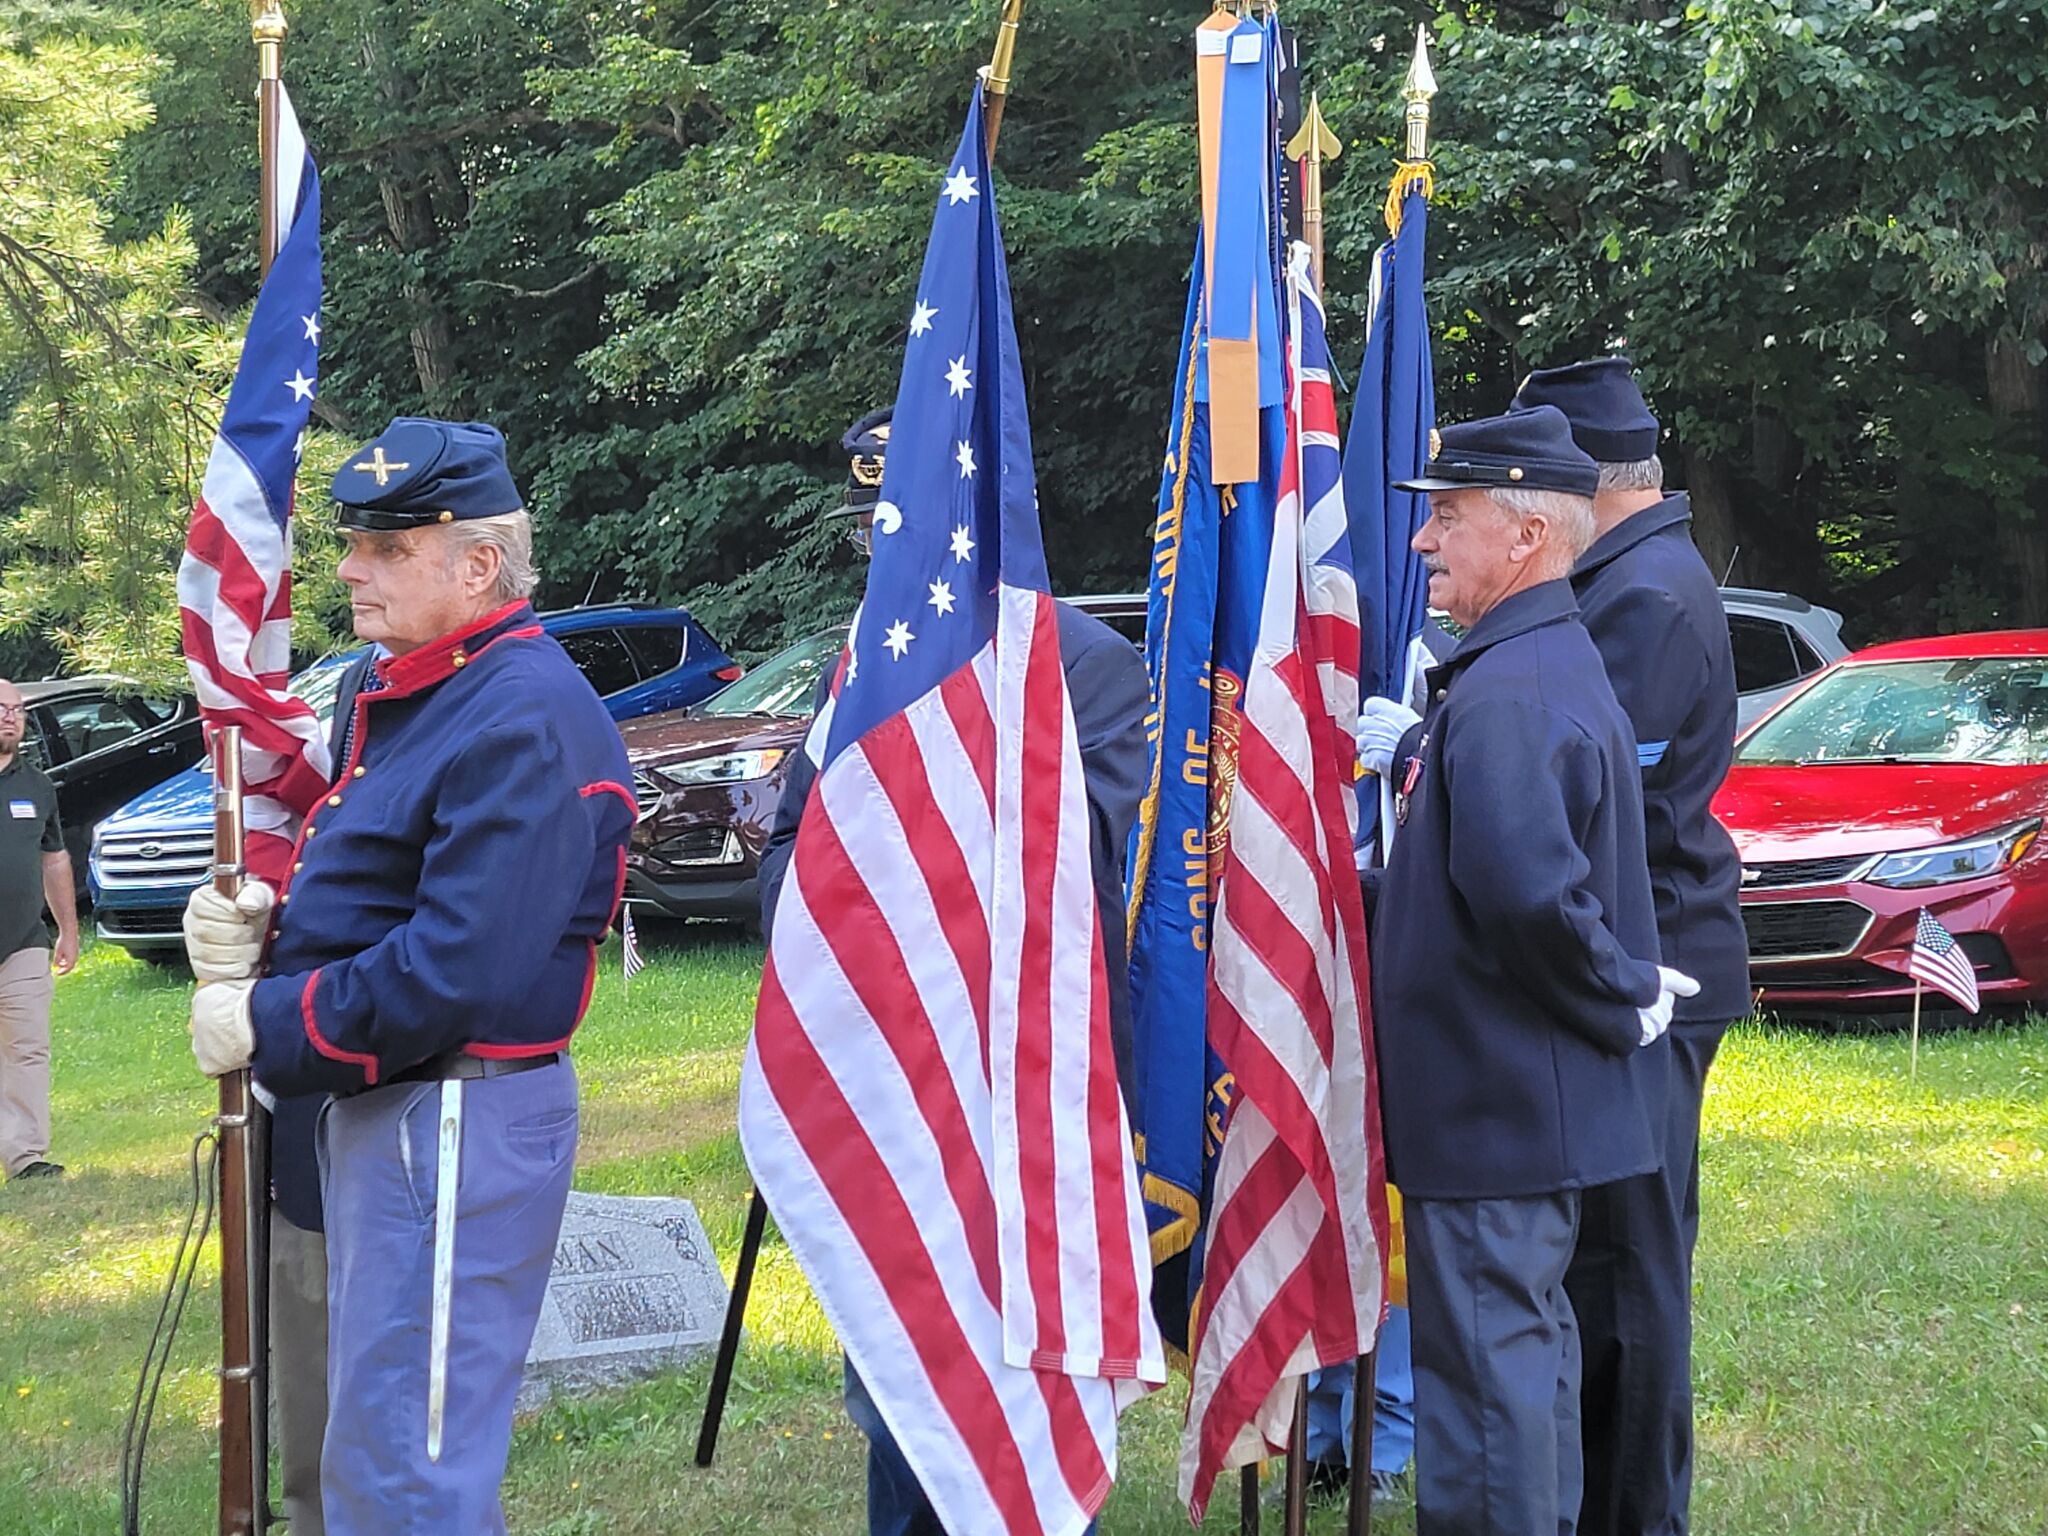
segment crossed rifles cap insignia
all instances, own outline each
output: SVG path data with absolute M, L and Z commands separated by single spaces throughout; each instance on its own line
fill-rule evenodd
M 363 461 L 355 463 L 349 467 L 359 472 L 375 474 L 379 488 L 388 485 L 393 473 L 407 470 L 413 467 L 407 462 L 386 460 L 384 448 L 380 445 Z

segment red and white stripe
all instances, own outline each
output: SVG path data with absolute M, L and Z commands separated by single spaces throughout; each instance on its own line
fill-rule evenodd
M 213 443 L 177 577 L 184 651 L 198 703 L 209 727 L 233 724 L 243 727 L 244 813 L 247 831 L 246 862 L 250 871 L 276 884 L 285 872 L 302 818 L 329 785 L 329 762 L 323 727 L 310 706 L 286 692 L 290 669 L 292 551 L 289 519 L 273 515 L 260 481 L 241 448 L 224 432 Z M 282 99 L 273 185 L 267 189 L 284 231 L 296 217 L 307 151 L 289 99 Z
M 1149 1306 L 1149 1251 L 1109 1032 L 1105 960 L 1090 878 L 1087 796 L 1049 595 L 1003 587 L 995 640 L 973 662 L 833 758 L 814 785 L 779 900 L 741 1089 L 740 1130 L 750 1168 L 837 1333 L 947 1529 L 966 1533 L 1072 1533 L 1084 1529 L 1113 1480 L 1119 1387 L 1164 1381 L 1164 1356 Z
M 1384 1298 L 1387 1212 L 1371 1045 L 1363 904 L 1351 857 L 1357 814 L 1351 789 L 1358 694 L 1357 586 L 1342 561 L 1325 559 L 1343 535 L 1341 491 L 1335 479 L 1336 421 L 1325 356 L 1303 353 L 1304 320 L 1322 333 L 1301 253 L 1291 279 L 1287 440 L 1259 638 L 1245 690 L 1237 781 L 1229 803 L 1230 837 L 1216 895 L 1210 999 L 1210 1041 L 1233 1075 L 1236 1095 L 1218 1159 L 1179 1489 L 1198 1521 L 1219 1473 L 1284 1449 L 1297 1393 L 1310 1370 L 1350 1361 L 1373 1346 Z

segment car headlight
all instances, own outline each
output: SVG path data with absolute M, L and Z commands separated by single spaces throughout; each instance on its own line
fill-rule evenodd
M 652 770 L 670 783 L 680 786 L 737 783 L 766 777 L 787 755 L 787 748 L 747 750 L 657 767 Z
M 1869 882 L 1895 888 L 1919 888 L 1979 878 L 2005 869 L 2019 860 L 2032 847 L 2043 826 L 2038 818 L 1976 839 L 1886 855 L 1863 878 Z

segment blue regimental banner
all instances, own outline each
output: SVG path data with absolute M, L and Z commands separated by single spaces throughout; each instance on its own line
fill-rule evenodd
M 1168 1266 L 1160 1277 L 1157 1310 L 1170 1343 L 1184 1349 L 1187 1336 L 1186 1257 L 1197 1239 L 1205 1163 L 1204 1103 L 1211 1077 L 1206 1041 L 1206 1002 L 1210 900 L 1208 837 L 1210 775 L 1211 657 L 1215 631 L 1220 493 L 1210 482 L 1208 424 L 1202 363 L 1203 253 L 1198 235 L 1177 365 L 1155 529 L 1147 629 L 1152 708 L 1147 720 L 1153 774 L 1130 845 L 1131 973 L 1136 1070 L 1134 1132 L 1155 1266 Z

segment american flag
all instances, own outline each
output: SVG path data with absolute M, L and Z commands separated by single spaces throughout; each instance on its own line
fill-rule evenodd
M 1924 906 L 1918 914 L 1915 936 L 1907 957 L 1906 973 L 1950 997 L 1972 1014 L 1980 1010 L 1980 998 L 1973 964 L 1951 933 Z
M 1339 445 L 1324 322 L 1303 246 L 1295 245 L 1289 275 L 1286 440 L 1257 650 L 1247 682 L 1226 862 L 1218 884 L 1210 991 L 1210 1042 L 1234 1075 L 1236 1092 L 1215 1174 L 1202 1306 L 1194 1342 L 1191 1399 L 1180 1459 L 1180 1492 L 1199 1521 L 1218 1473 L 1285 1449 L 1296 1394 L 1311 1370 L 1348 1361 L 1372 1347 L 1383 1308 L 1388 1219 L 1369 1018 L 1364 912 L 1351 852 L 1357 812 L 1351 785 L 1359 694 L 1359 616 L 1340 478 Z
M 628 982 L 646 965 L 638 944 L 631 908 L 628 904 L 622 908 L 622 938 L 624 979 Z
M 741 1090 L 740 1133 L 754 1176 L 847 1351 L 947 1530 L 1064 1535 L 1086 1527 L 1114 1478 L 1118 1403 L 1166 1375 L 1160 1339 L 1147 1306 L 1150 1255 L 1109 1034 L 1107 974 L 1091 879 L 1089 814 L 1039 529 L 1023 389 L 978 94 L 945 177 L 911 316 L 866 590 L 775 918 Z
M 297 467 L 314 398 L 320 328 L 321 279 L 318 175 L 290 104 L 282 92 L 273 184 L 264 190 L 284 240 L 259 291 L 225 413 L 211 450 L 177 578 L 184 652 L 203 717 L 209 727 L 242 726 L 248 868 L 275 885 L 283 875 L 300 821 L 329 784 L 329 765 L 323 727 L 310 706 L 289 694 L 292 549 L 290 517 Z

